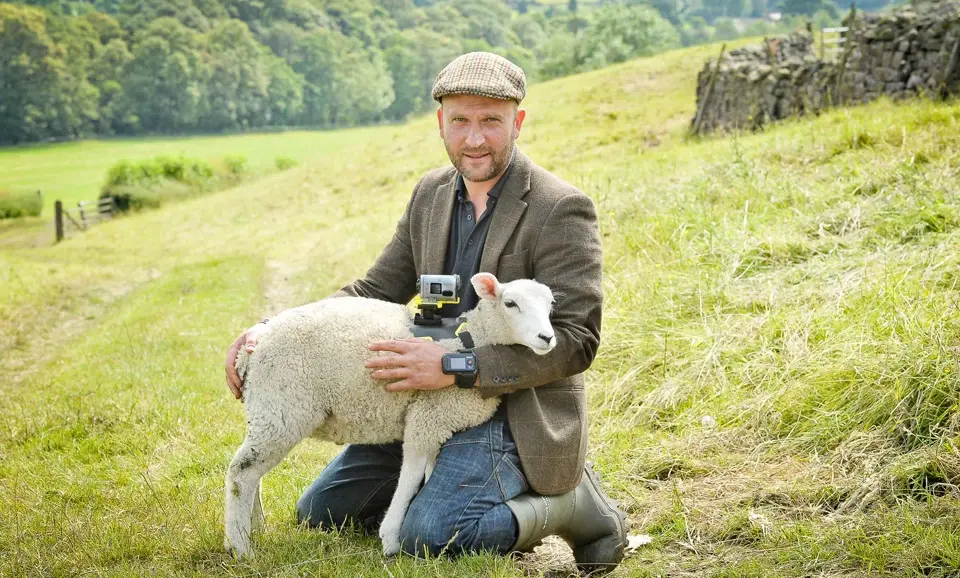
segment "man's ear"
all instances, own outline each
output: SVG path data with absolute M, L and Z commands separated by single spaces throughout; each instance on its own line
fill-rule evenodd
M 494 275 L 489 273 L 478 273 L 471 278 L 471 282 L 477 294 L 481 299 L 496 300 L 500 292 L 500 284 Z
M 518 138 L 520 133 L 521 127 L 525 118 L 526 111 L 523 109 L 518 109 L 514 121 L 514 127 L 513 133 L 514 139 Z
M 437 117 L 439 129 L 442 138 L 443 134 L 443 119 L 442 106 L 437 108 Z

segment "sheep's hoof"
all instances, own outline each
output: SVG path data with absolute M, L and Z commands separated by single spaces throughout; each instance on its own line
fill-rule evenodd
M 382 527 L 380 534 L 383 546 L 383 552 L 384 556 L 391 557 L 397 555 L 400 551 L 400 547 L 399 532 L 393 531 L 385 531 Z
M 389 542 L 385 540 L 383 542 L 383 552 L 384 556 L 389 557 L 393 557 L 399 554 L 400 548 L 399 541 L 393 541 Z
M 229 555 L 236 559 L 254 559 L 254 552 L 247 546 L 234 547 L 228 540 L 225 540 L 224 546 L 227 553 Z

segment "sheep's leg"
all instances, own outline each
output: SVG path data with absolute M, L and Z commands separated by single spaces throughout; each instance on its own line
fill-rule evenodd
M 430 455 L 430 451 L 424 451 L 416 447 L 407 440 L 403 446 L 403 457 L 398 484 L 379 531 L 383 546 L 384 555 L 392 556 L 398 553 L 400 549 L 400 531 L 407 508 L 420 487 Z
M 257 485 L 253 503 L 253 511 L 251 523 L 252 530 L 257 531 L 264 527 L 265 523 L 265 517 L 262 502 L 262 478 Z
M 425 470 L 424 481 L 424 485 L 428 482 L 434 470 L 439 452 L 439 447 L 436 451 L 431 454 L 427 456 L 427 462 Z
M 255 444 L 251 442 L 250 434 L 237 452 L 227 470 L 225 486 L 226 505 L 225 512 L 225 548 L 238 556 L 252 556 L 250 545 L 250 534 L 255 505 L 259 500 L 259 490 L 262 477 L 276 466 L 297 443 L 299 438 L 274 439 L 266 443 L 259 442 Z

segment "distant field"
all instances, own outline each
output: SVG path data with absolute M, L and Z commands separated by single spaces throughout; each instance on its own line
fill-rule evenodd
M 289 157 L 301 162 L 317 158 L 368 138 L 371 128 L 346 131 L 306 131 L 218 136 L 174 137 L 134 139 L 94 140 L 70 143 L 9 148 L 0 148 L 0 187 L 17 191 L 42 190 L 45 199 L 44 214 L 49 216 L 56 199 L 72 206 L 78 201 L 96 198 L 99 194 L 108 169 L 116 160 L 148 158 L 159 155 L 184 155 L 214 161 L 226 155 L 243 155 L 247 157 L 251 171 L 262 173 L 273 169 L 277 156 Z
M 604 319 L 600 354 L 586 375 L 592 458 L 608 489 L 629 514 L 630 532 L 653 537 L 611 576 L 654 578 L 957 578 L 960 574 L 960 305 L 960 102 L 881 102 L 784 123 L 761 132 L 686 140 L 698 69 L 719 45 L 678 51 L 531 87 L 520 145 L 532 159 L 584 190 L 596 203 L 604 247 Z M 424 561 L 382 558 L 376 536 L 311 531 L 295 526 L 294 501 L 338 448 L 330 444 L 304 442 L 264 480 L 265 528 L 254 536 L 255 560 L 235 560 L 223 552 L 223 473 L 244 434 L 244 410 L 224 389 L 223 352 L 237 333 L 268 314 L 323 297 L 365 271 L 391 235 L 415 183 L 428 169 L 448 163 L 430 115 L 401 126 L 301 136 L 298 146 L 321 152 L 298 168 L 108 223 L 53 247 L 0 249 L 0 576 L 469 577 L 567 577 L 572 567 L 554 551 L 516 558 L 482 555 Z M 36 156 L 58 180 L 69 145 Z M 282 151 L 262 143 L 250 147 L 266 163 Z M 238 151 L 229 138 L 210 155 Z

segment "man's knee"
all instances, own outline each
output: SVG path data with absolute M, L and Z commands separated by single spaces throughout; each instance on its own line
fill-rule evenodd
M 456 555 L 469 550 L 472 542 L 472 529 L 460 527 L 454 521 L 427 509 L 410 508 L 405 517 L 400 532 L 401 548 L 406 554 L 420 557 L 431 556 L 437 556 L 443 554 Z
M 329 503 L 320 496 L 305 494 L 298 499 L 296 506 L 296 517 L 298 525 L 305 524 L 311 528 L 329 529 L 342 527 L 347 524 L 350 517 L 347 512 L 338 511 L 336 504 Z

